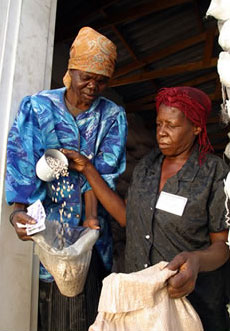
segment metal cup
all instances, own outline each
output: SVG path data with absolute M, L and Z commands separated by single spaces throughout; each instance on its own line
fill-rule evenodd
M 44 181 L 49 182 L 55 179 L 56 177 L 56 175 L 55 170 L 50 167 L 47 162 L 47 157 L 49 156 L 59 160 L 63 162 L 68 166 L 68 160 L 64 154 L 58 150 L 56 149 L 48 149 L 44 154 L 38 161 L 36 165 L 36 173 L 39 178 Z

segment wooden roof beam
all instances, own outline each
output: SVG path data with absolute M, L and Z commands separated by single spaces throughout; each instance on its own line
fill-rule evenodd
M 136 19 L 150 14 L 151 13 L 156 12 L 167 9 L 171 7 L 179 5 L 193 1 L 194 0 L 170 0 L 164 1 L 160 0 L 156 0 L 147 4 L 141 5 L 128 9 L 127 11 L 116 13 L 112 16 L 110 16 L 108 20 L 101 21 L 100 24 L 96 25 L 95 28 L 99 29 L 104 28 L 124 22 L 126 22 L 129 20 Z
M 139 62 L 138 58 L 135 53 L 130 46 L 124 37 L 120 32 L 118 28 L 114 25 L 111 26 L 111 27 L 113 31 L 121 41 L 122 42 L 124 46 L 128 51 L 131 56 L 135 61 L 137 63 Z M 103 8 L 99 11 L 101 12 L 103 16 L 107 18 L 107 15 Z M 154 81 L 152 79 L 151 81 L 152 83 L 154 88 L 156 89 L 156 85 Z M 146 71 L 145 67 L 144 70 L 145 71 Z
M 139 61 L 135 53 L 124 37 L 120 32 L 116 26 L 114 25 L 112 25 L 112 29 L 113 31 L 121 41 L 122 43 L 128 51 L 131 56 L 135 61 L 139 62 Z
M 204 50 L 203 59 L 204 64 L 209 64 L 212 58 L 214 42 L 215 35 L 216 31 L 216 27 L 212 28 L 210 28 L 206 33 L 206 38 Z
M 184 64 L 175 65 L 175 66 L 157 69 L 149 72 L 136 74 L 128 77 L 112 79 L 109 84 L 110 87 L 120 86 L 130 84 L 146 81 L 153 79 L 175 75 L 186 72 L 196 71 L 209 68 L 216 67 L 217 63 L 217 58 L 212 58 L 209 64 L 204 64 L 203 61 L 200 61 Z
M 201 16 L 201 14 L 198 3 L 198 0 L 193 0 L 194 7 L 194 11 L 198 27 L 198 29 L 200 32 L 204 31 L 204 26 Z
M 143 111 L 148 110 L 150 110 L 154 108 L 155 100 L 156 93 L 153 93 L 153 94 L 145 96 L 141 98 L 137 99 L 133 102 L 126 103 L 126 109 L 127 113 L 132 112 L 143 110 Z M 216 79 L 218 79 L 218 76 L 216 72 L 212 73 L 210 73 L 206 75 L 201 75 L 203 76 L 182 83 L 181 86 L 196 86 L 209 81 Z M 215 93 L 211 95 L 210 95 L 212 100 L 216 100 L 218 95 L 220 94 Z
M 131 56 L 135 61 L 138 61 L 138 59 L 135 53 L 128 43 L 124 37 L 120 32 L 118 28 L 114 25 L 111 26 L 111 27 L 113 31 L 120 40 Z M 104 9 L 101 9 L 100 11 L 102 15 L 106 18 L 108 18 L 106 13 Z
M 177 52 L 187 48 L 204 41 L 206 40 L 206 32 L 205 32 L 189 38 L 181 41 L 181 40 L 166 48 L 156 51 L 150 55 L 139 59 L 140 62 L 133 62 L 122 67 L 116 70 L 114 74 L 113 78 L 116 78 L 122 76 L 142 67 L 149 64 L 154 62 L 155 61 L 163 58 L 173 54 Z
M 196 86 L 209 81 L 214 80 L 218 78 L 218 76 L 217 72 L 214 72 L 207 74 L 197 78 L 187 81 L 183 83 L 182 84 L 182 85 L 187 86 Z
M 216 82 L 216 86 L 215 90 L 213 94 L 213 100 L 221 100 L 222 98 L 222 93 L 221 84 L 219 78 L 220 77 L 217 77 Z
M 207 74 L 185 82 L 184 82 L 179 85 L 183 86 L 196 86 L 209 81 L 218 79 L 219 75 L 215 72 Z M 157 93 L 151 93 L 153 94 L 149 95 L 139 98 L 132 102 L 127 103 L 126 105 L 131 107 L 138 104 L 139 106 L 142 105 L 153 102 L 155 98 L 156 94 Z

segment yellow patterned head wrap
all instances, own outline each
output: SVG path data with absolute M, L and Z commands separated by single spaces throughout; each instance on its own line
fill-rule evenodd
M 103 35 L 89 27 L 83 27 L 79 32 L 72 45 L 70 51 L 70 56 L 68 64 L 68 69 L 77 69 L 83 71 L 85 71 L 97 74 L 103 75 L 110 78 L 114 72 L 115 64 L 117 56 L 116 47 L 113 42 Z M 69 74 L 69 70 L 67 71 L 63 79 L 64 84 L 68 89 L 71 85 L 71 78 Z

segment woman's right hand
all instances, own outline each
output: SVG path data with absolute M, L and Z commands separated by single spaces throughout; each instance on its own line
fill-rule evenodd
M 31 236 L 28 236 L 27 234 L 25 225 L 27 224 L 31 225 L 36 224 L 36 221 L 25 212 L 27 211 L 23 211 L 21 210 L 19 211 L 15 211 L 12 218 L 11 219 L 11 224 L 13 225 L 19 239 L 20 239 L 24 241 L 32 240 Z
M 69 165 L 70 169 L 75 170 L 79 172 L 83 172 L 90 163 L 89 159 L 81 154 L 73 150 L 63 149 L 59 150 L 67 157 L 69 161 Z

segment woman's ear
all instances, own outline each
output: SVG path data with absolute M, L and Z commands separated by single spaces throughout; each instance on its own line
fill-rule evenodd
M 202 130 L 201 127 L 197 126 L 194 126 L 194 130 L 192 131 L 194 131 L 194 135 L 199 135 Z

